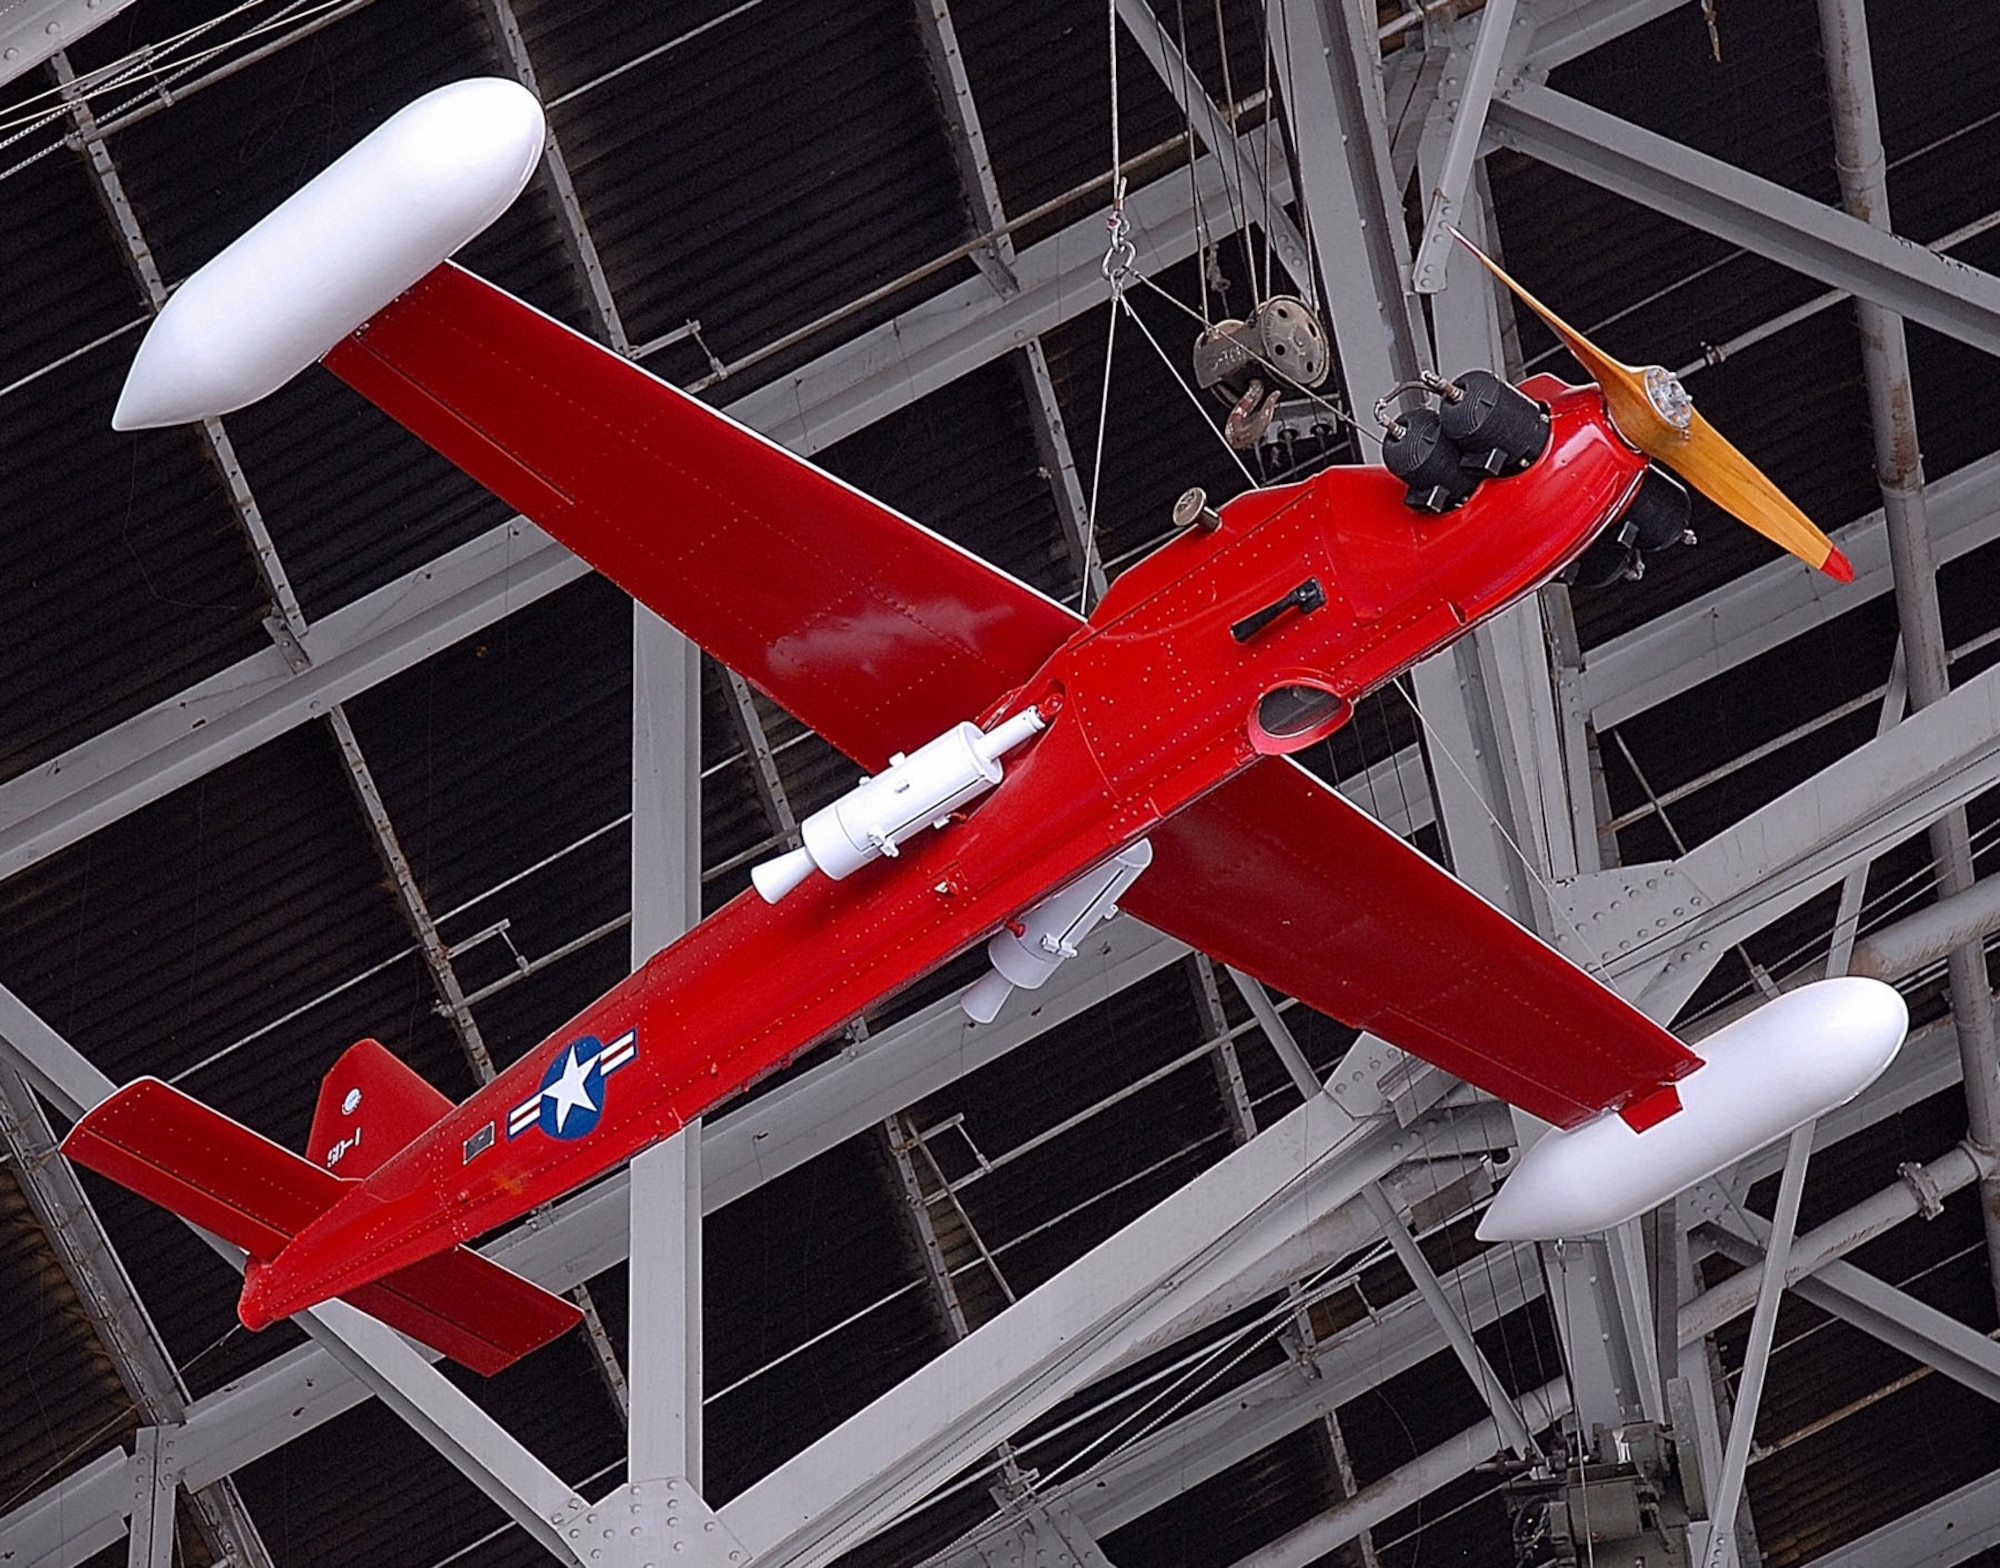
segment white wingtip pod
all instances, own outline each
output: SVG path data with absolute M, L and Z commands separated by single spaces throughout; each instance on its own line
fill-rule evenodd
M 541 106 L 519 83 L 478 77 L 439 88 L 402 109 L 184 282 L 168 301 L 141 344 L 113 417 L 114 428 L 132 430 L 197 420 L 240 408 L 276 390 L 493 222 L 523 189 L 542 152 L 545 128 Z
M 1629 1220 L 1862 1092 L 1892 1061 L 1909 1027 L 1906 1005 L 1896 989 L 1873 979 L 1844 977 L 1818 982 L 1777 998 L 1692 1047 L 1705 1064 L 1678 1083 L 1683 1110 L 1638 1134 L 1614 1112 L 1544 1137 L 1522 1157 L 1477 1229 L 1484 1240 L 1533 1240 L 1586 1235 Z

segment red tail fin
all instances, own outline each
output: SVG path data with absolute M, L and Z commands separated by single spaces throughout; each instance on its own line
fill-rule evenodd
M 362 1178 L 372 1173 L 452 1108 L 452 1102 L 374 1039 L 364 1039 L 347 1049 L 322 1081 L 306 1155 L 315 1164 L 346 1178 Z
M 154 1078 L 135 1081 L 102 1101 L 71 1128 L 61 1152 L 244 1249 L 254 1259 L 274 1258 L 298 1231 L 331 1207 L 351 1184 Z
M 156 1079 L 140 1079 L 108 1097 L 78 1122 L 62 1144 L 62 1153 L 239 1246 L 250 1255 L 252 1272 L 277 1257 L 291 1240 L 359 1184 L 321 1164 L 344 1137 L 356 1140 L 333 1162 L 356 1174 L 373 1168 L 437 1119 L 450 1103 L 371 1040 L 348 1051 L 324 1085 L 312 1140 L 319 1162 L 301 1157 Z M 575 1306 L 463 1247 L 430 1257 L 349 1294 L 352 1304 L 476 1371 L 490 1375 L 572 1327 L 582 1317 Z M 362 1099 L 343 1111 L 349 1090 L 358 1086 Z

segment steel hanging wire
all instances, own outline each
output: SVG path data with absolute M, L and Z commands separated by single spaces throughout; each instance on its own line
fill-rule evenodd
M 1118 318 L 1128 282 L 1133 275 L 1137 257 L 1124 207 L 1127 185 L 1122 166 L 1118 56 L 1119 23 L 1116 0 L 1107 0 L 1107 59 L 1109 79 L 1112 192 L 1108 224 L 1107 250 L 1099 266 L 1110 292 L 1099 411 L 1080 566 L 1079 609 L 1087 617 L 1091 608 L 1091 584 L 1098 564 L 1097 541 L 1101 489 Z
M 1183 377 L 1180 368 L 1159 343 L 1151 330 L 1133 307 L 1129 298 L 1121 294 L 1118 303 L 1153 348 L 1183 391 L 1194 404 L 1202 424 L 1216 435 L 1252 488 L 1258 487 L 1258 478 L 1251 471 L 1240 452 L 1229 444 L 1224 433 L 1215 426 L 1197 392 Z

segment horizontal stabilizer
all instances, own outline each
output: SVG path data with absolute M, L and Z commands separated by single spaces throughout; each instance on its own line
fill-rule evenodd
M 77 1123 L 60 1147 L 67 1157 L 108 1177 L 245 1250 L 254 1259 L 273 1258 L 296 1233 L 329 1208 L 353 1185 L 155 1078 L 141 1078 L 104 1099 Z
M 577 1307 L 466 1247 L 428 1257 L 346 1295 L 344 1300 L 480 1374 L 491 1376 L 575 1326 L 583 1316 Z

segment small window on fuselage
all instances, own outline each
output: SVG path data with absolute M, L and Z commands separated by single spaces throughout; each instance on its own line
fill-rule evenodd
M 1264 732 L 1275 740 L 1283 740 L 1310 732 L 1334 717 L 1342 707 L 1342 699 L 1330 691 L 1302 685 L 1277 687 L 1264 694 L 1257 706 L 1257 722 Z

